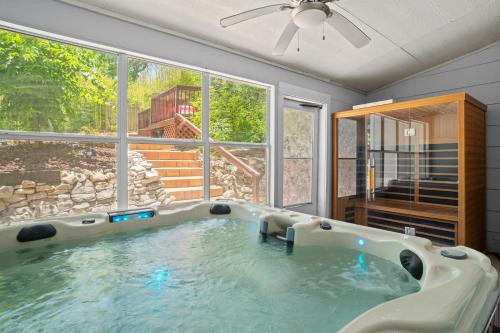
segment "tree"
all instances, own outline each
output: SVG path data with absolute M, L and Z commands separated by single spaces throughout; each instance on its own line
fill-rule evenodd
M 0 129 L 41 132 L 39 131 L 103 134 L 116 131 L 117 117 L 117 55 L 107 54 L 76 46 L 25 35 L 0 29 Z M 267 90 L 258 87 L 212 76 L 210 87 L 210 134 L 212 138 L 225 141 L 260 142 L 265 141 L 266 131 Z M 200 73 L 171 66 L 162 65 L 138 59 L 129 58 L 128 99 L 129 118 L 136 119 L 138 112 L 150 108 L 152 96 L 180 85 L 201 86 L 202 77 Z M 201 129 L 201 112 L 197 112 L 191 120 Z M 190 103 L 201 111 L 201 95 Z
M 169 66 L 152 63 L 137 59 L 129 59 L 128 99 L 129 108 L 144 110 L 150 108 L 151 104 L 151 99 L 154 95 L 168 90 L 178 85 L 197 86 L 201 86 L 201 74 L 176 67 Z M 135 70 L 130 70 L 130 68 L 135 68 Z
M 222 141 L 262 143 L 266 140 L 267 90 L 262 88 L 230 80 L 226 80 L 221 78 L 212 77 L 210 87 L 210 134 L 211 138 Z M 190 120 L 201 129 L 201 114 L 199 111 Z M 199 100 L 195 105 L 200 110 L 201 104 Z
M 103 132 L 116 130 L 116 93 L 117 89 L 116 68 L 116 56 L 62 43 L 24 35 L 0 29 L 0 128 L 25 131 L 84 132 Z

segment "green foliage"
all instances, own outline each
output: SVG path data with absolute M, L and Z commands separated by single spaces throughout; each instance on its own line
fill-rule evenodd
M 210 137 L 216 140 L 223 141 L 260 143 L 265 142 L 266 132 L 267 90 L 262 88 L 229 80 L 225 80 L 221 78 L 212 78 L 210 86 Z M 191 119 L 194 124 L 201 128 L 201 113 L 197 112 Z M 195 105 L 200 109 L 200 105 Z
M 147 62 L 137 59 L 129 59 L 128 101 L 129 109 L 137 109 L 141 111 L 150 108 L 151 102 L 151 97 L 158 93 L 168 90 L 178 85 L 201 86 L 201 74 L 196 72 L 189 71 L 176 67 L 168 66 Z
M 83 48 L 6 31 L 0 29 L 0 128 L 7 129 L 29 131 L 78 132 L 106 132 L 116 130 L 116 90 L 117 85 L 116 74 L 116 56 L 97 52 Z
M 91 134 L 103 134 L 116 131 L 117 111 L 117 57 L 111 54 L 107 54 L 84 48 L 20 34 L 0 29 L 0 129 L 41 132 L 39 131 Z M 264 142 L 266 135 L 267 90 L 258 87 L 220 78 L 213 77 L 210 86 L 210 136 L 215 140 L 242 142 Z M 201 86 L 202 77 L 200 73 L 132 58 L 129 60 L 128 87 L 128 99 L 129 119 L 136 120 L 137 114 L 151 106 L 151 98 L 156 94 L 170 89 L 178 85 Z M 201 111 L 190 117 L 194 124 L 201 128 Z M 201 95 L 190 103 L 201 110 Z

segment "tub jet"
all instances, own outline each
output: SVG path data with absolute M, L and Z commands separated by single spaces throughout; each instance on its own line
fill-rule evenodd
M 325 221 L 324 221 L 320 223 L 320 228 L 323 230 L 331 230 L 332 228 L 331 224 Z
M 288 245 L 293 245 L 295 236 L 295 231 L 292 227 L 288 227 L 286 230 L 286 241 Z
M 261 219 L 260 224 L 260 234 L 263 235 L 267 235 L 268 231 L 268 223 L 267 219 Z
M 210 213 L 214 215 L 227 215 L 231 213 L 231 209 L 229 205 L 225 204 L 213 204 L 210 208 Z

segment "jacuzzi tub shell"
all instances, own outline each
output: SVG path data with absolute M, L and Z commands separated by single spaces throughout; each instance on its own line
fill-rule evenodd
M 362 251 L 387 259 L 400 265 L 400 252 L 405 249 L 411 250 L 423 260 L 424 272 L 420 281 L 421 291 L 383 303 L 360 315 L 343 328 L 339 333 L 385 333 L 460 332 L 475 333 L 484 331 L 493 310 L 496 306 L 499 294 L 498 275 L 487 256 L 469 248 L 457 247 L 468 254 L 468 258 L 464 260 L 457 260 L 444 257 L 440 254 L 441 248 L 433 246 L 429 240 L 312 216 L 284 210 L 235 202 L 223 202 L 231 207 L 231 216 L 245 220 L 258 221 L 263 217 L 270 222 L 270 232 L 281 231 L 289 227 L 294 229 L 294 247 L 299 247 L 312 245 L 339 246 Z M 187 220 L 208 216 L 211 203 L 204 202 L 190 206 L 177 208 L 158 208 L 154 218 L 116 223 L 110 223 L 107 214 L 90 214 L 77 216 L 48 218 L 0 227 L 0 252 L 47 245 L 55 243 L 99 237 L 106 234 L 151 228 L 175 224 Z M 47 239 L 23 243 L 18 242 L 16 238 L 20 230 L 24 227 L 47 222 L 57 229 L 56 235 Z M 322 230 L 319 224 L 327 220 L 332 226 L 332 230 Z M 82 224 L 82 220 L 88 218 L 96 219 L 94 224 Z

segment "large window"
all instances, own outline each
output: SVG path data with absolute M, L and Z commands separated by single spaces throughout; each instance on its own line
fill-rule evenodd
M 0 29 L 0 224 L 53 215 L 98 212 L 127 208 L 164 205 L 206 199 L 230 198 L 262 203 L 268 201 L 268 145 L 269 87 L 130 56 L 83 47 Z
M 67 133 L 79 133 L 105 135 L 115 134 L 117 129 L 117 55 L 110 54 L 16 33 L 0 29 L 0 130 Z

